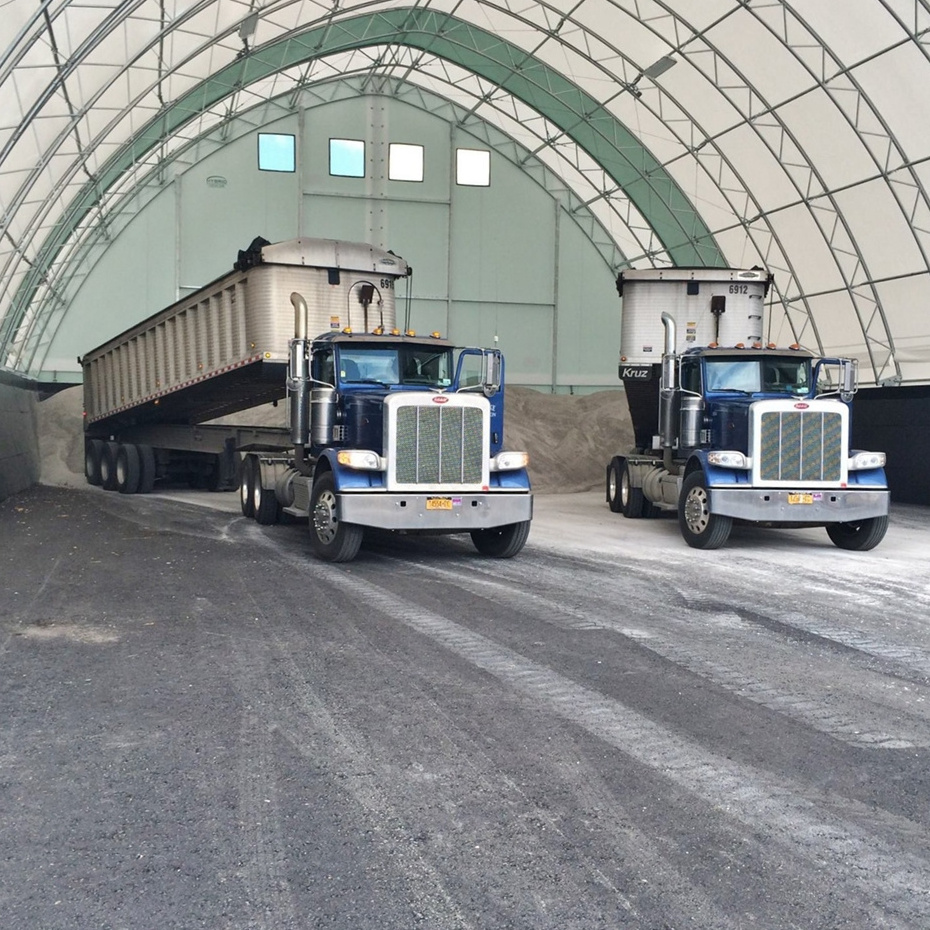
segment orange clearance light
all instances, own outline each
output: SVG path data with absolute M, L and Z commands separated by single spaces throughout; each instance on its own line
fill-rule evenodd
M 432 339 L 433 338 L 437 338 L 437 339 L 441 337 L 439 332 L 434 330 L 431 334 Z
M 346 326 L 348 327 L 343 328 L 342 332 L 345 334 L 352 334 L 352 330 L 350 326 Z
M 406 336 L 415 336 L 416 334 L 414 330 L 406 330 L 405 333 Z
M 793 350 L 797 350 L 801 348 L 800 347 L 798 343 L 794 343 L 789 346 L 789 348 Z
M 771 342 L 769 342 L 766 347 L 769 349 L 774 349 L 776 348 L 776 344 Z
M 755 341 L 757 342 L 753 342 L 752 347 L 756 349 L 760 349 L 763 347 L 762 346 L 761 342 Z
M 396 327 L 391 330 L 391 335 L 396 336 L 400 335 L 400 331 Z
M 719 344 L 715 341 L 713 341 L 709 343 L 708 347 L 714 349 L 719 347 Z
M 740 342 L 735 345 L 735 348 L 741 349 L 745 348 L 745 344 L 741 342 Z

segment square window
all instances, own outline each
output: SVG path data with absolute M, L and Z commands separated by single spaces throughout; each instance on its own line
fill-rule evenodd
M 296 139 L 295 135 L 285 134 L 258 133 L 258 166 L 260 170 L 280 172 L 296 172 Z
M 490 186 L 490 152 L 486 150 L 465 149 L 461 148 L 456 150 L 456 183 L 465 186 Z
M 422 182 L 424 175 L 423 167 L 424 159 L 424 146 L 412 144 L 390 143 L 389 148 L 389 155 L 388 176 L 390 180 Z
M 356 177 L 365 177 L 365 142 L 358 140 L 336 139 L 330 139 L 329 146 L 329 172 L 331 176 Z

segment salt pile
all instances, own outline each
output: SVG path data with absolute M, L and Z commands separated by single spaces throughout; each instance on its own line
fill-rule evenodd
M 544 493 L 578 492 L 602 488 L 607 464 L 612 456 L 630 449 L 633 444 L 633 434 L 625 397 L 622 391 L 605 391 L 587 395 L 553 395 L 522 387 L 506 388 L 505 405 L 505 449 L 528 451 L 530 458 L 530 475 L 534 491 Z M 82 422 L 83 388 L 79 386 L 62 391 L 38 405 L 42 484 L 70 487 L 85 486 Z M 239 413 L 224 420 L 253 425 L 284 425 L 284 404 L 276 408 L 269 406 Z

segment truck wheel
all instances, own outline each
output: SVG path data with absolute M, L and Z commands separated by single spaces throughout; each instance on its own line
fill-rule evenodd
M 138 448 L 133 444 L 120 444 L 117 451 L 115 466 L 115 489 L 123 494 L 135 494 L 139 490 L 141 475 L 141 466 Z
M 312 488 L 309 510 L 309 526 L 312 550 L 318 558 L 331 562 L 349 562 L 356 556 L 361 544 L 364 531 L 362 526 L 339 521 L 336 514 L 335 482 L 331 472 L 326 472 L 318 477 Z
M 610 510 L 615 513 L 622 512 L 622 507 L 620 498 L 621 478 L 621 472 L 625 463 L 621 457 L 614 457 L 608 466 L 607 471 L 607 480 L 606 497 Z
M 139 452 L 140 462 L 140 472 L 139 493 L 151 493 L 154 488 L 156 473 L 156 462 L 154 449 L 149 445 L 141 444 L 137 446 Z
M 471 537 L 476 549 L 483 555 L 498 558 L 511 558 L 521 551 L 528 537 L 530 529 L 530 520 L 493 528 L 472 530 Z
M 678 503 L 679 526 L 683 537 L 690 547 L 701 549 L 715 549 L 721 547 L 727 540 L 732 527 L 732 518 L 711 513 L 709 507 L 709 496 L 703 471 L 695 471 L 684 477 Z
M 253 456 L 247 455 L 241 460 L 239 474 L 240 503 L 243 516 L 250 518 L 255 516 L 254 503 L 255 461 Z
M 96 439 L 89 439 L 85 441 L 85 477 L 88 483 L 93 486 L 100 486 L 102 482 L 101 473 L 101 462 L 104 444 L 103 441 Z
M 826 530 L 831 540 L 837 547 L 848 550 L 861 551 L 867 551 L 878 545 L 884 537 L 888 526 L 888 516 L 880 516 L 850 523 L 839 523 L 827 525 Z
M 253 511 L 255 520 L 262 525 L 272 525 L 278 522 L 280 511 L 279 504 L 274 489 L 267 489 L 263 487 L 261 472 L 261 466 L 257 459 L 253 459 L 253 479 L 252 483 L 253 495 Z
M 631 472 L 628 462 L 624 460 L 620 474 L 619 494 L 621 511 L 624 517 L 631 518 L 642 518 L 645 514 L 646 502 L 642 488 L 634 487 Z
M 119 444 L 112 441 L 108 441 L 103 443 L 102 453 L 100 459 L 100 468 L 101 486 L 106 490 L 111 491 L 116 489 L 116 460 L 119 448 Z

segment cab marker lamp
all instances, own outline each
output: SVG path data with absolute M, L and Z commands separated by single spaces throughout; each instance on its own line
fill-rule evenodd
M 340 450 L 337 454 L 337 460 L 339 464 L 353 469 L 379 471 L 384 470 L 384 464 L 380 456 L 375 452 L 368 450 Z
M 491 459 L 490 468 L 491 472 L 515 470 L 527 467 L 529 462 L 529 455 L 525 452 L 502 452 Z
M 885 453 L 877 452 L 858 452 L 849 459 L 848 466 L 849 471 L 874 469 L 884 467 L 886 463 L 886 457 Z
M 744 454 L 738 451 L 712 451 L 707 454 L 707 460 L 709 464 L 720 467 L 738 469 L 747 469 L 751 467 L 750 459 Z

